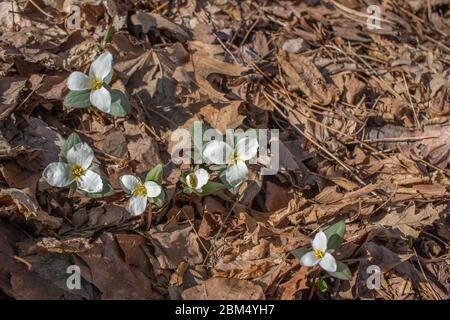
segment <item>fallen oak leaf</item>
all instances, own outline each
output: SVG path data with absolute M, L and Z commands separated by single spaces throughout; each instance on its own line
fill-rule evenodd
M 230 76 L 240 76 L 243 72 L 247 71 L 247 69 L 237 64 L 230 64 L 217 59 L 212 55 L 223 52 L 217 48 L 219 46 L 204 44 L 198 41 L 189 42 L 190 50 L 196 50 L 192 55 L 192 63 L 194 70 L 194 77 L 200 88 L 212 98 L 215 98 L 221 101 L 228 101 L 224 94 L 214 89 L 207 79 L 212 74 L 222 74 Z
M 441 214 L 446 210 L 447 206 L 446 204 L 436 206 L 429 202 L 425 208 L 421 209 L 416 213 L 416 206 L 412 205 L 407 208 L 401 213 L 394 212 L 390 212 L 384 216 L 381 220 L 377 221 L 377 224 L 388 227 L 395 227 L 402 231 L 405 236 L 409 236 L 418 237 L 421 232 L 413 228 L 416 227 L 432 225 L 435 221 L 439 219 Z

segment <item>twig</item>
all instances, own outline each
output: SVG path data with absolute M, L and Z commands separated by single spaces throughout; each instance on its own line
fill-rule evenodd
M 404 74 L 404 72 L 402 72 L 402 76 L 406 87 L 406 91 L 409 99 L 410 105 L 411 108 L 413 113 L 417 128 L 422 129 L 422 127 L 418 118 L 418 116 L 414 106 L 412 100 L 409 90 L 409 87 L 407 83 L 406 78 Z
M 32 0 L 28 0 L 28 2 L 29 2 L 37 9 L 43 14 L 49 18 L 52 19 L 54 19 L 54 17 L 46 12 L 41 8 Z

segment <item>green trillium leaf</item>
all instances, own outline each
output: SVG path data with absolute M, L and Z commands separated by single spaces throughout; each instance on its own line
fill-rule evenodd
M 334 224 L 325 230 L 324 231 L 324 232 L 327 237 L 328 243 L 327 250 L 337 250 L 340 246 L 343 240 L 346 228 L 345 222 L 344 221 L 340 221 L 340 222 Z
M 336 278 L 343 280 L 348 280 L 348 281 L 352 279 L 352 274 L 348 266 L 343 263 L 339 261 L 336 261 L 337 265 L 337 270 L 334 272 L 329 272 L 330 275 Z
M 91 106 L 90 97 L 90 90 L 85 90 L 81 91 L 70 91 L 66 96 L 64 99 L 64 106 L 67 108 L 85 108 Z
M 160 164 L 159 164 L 153 168 L 148 172 L 146 176 L 145 181 L 153 181 L 160 185 L 161 185 L 163 178 L 163 166 Z
M 118 90 L 112 88 L 111 93 L 111 105 L 109 114 L 120 117 L 122 117 L 126 115 L 130 112 L 130 105 L 127 96 L 122 92 Z
M 75 145 L 83 142 L 79 135 L 76 133 L 72 133 L 65 141 L 64 145 L 61 148 L 59 156 L 65 160 L 66 162 L 67 160 L 67 152 Z

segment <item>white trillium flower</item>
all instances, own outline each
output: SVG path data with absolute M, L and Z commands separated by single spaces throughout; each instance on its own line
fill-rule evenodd
M 332 253 L 327 252 L 327 238 L 324 232 L 320 231 L 316 235 L 312 242 L 313 251 L 309 252 L 302 256 L 300 262 L 303 266 L 310 267 L 317 266 L 315 265 L 319 264 L 321 268 L 328 272 L 334 272 L 337 270 L 337 266 L 335 258 L 330 254 Z
M 206 144 L 203 154 L 207 161 L 217 165 L 227 164 L 228 166 L 226 170 L 226 179 L 231 186 L 236 186 L 247 179 L 248 169 L 245 161 L 252 159 L 256 156 L 258 147 L 258 140 L 254 137 L 244 136 L 238 140 L 234 148 L 225 142 L 218 140 L 214 140 Z
M 131 195 L 131 198 L 128 205 L 128 211 L 134 216 L 140 215 L 146 210 L 147 204 L 149 198 L 154 198 L 160 195 L 162 191 L 162 187 L 153 181 L 147 181 L 143 183 L 140 180 L 140 179 L 132 175 L 125 175 L 120 177 L 120 183 L 125 192 Z
M 111 94 L 104 86 L 104 81 L 112 71 L 112 62 L 113 58 L 111 53 L 105 52 L 96 59 L 92 64 L 88 76 L 81 72 L 76 71 L 71 73 L 67 81 L 68 88 L 72 91 L 79 91 L 90 90 L 90 100 L 91 104 L 100 110 L 107 113 L 110 111 L 111 103 Z
M 56 187 L 66 187 L 76 181 L 77 188 L 86 192 L 91 193 L 100 192 L 103 188 L 103 183 L 99 174 L 89 169 L 94 158 L 93 150 L 85 143 L 78 143 L 68 150 L 66 157 L 68 163 L 62 162 L 57 162 L 49 164 L 43 172 L 43 177 L 47 182 L 49 184 Z
M 202 192 L 202 187 L 207 184 L 207 183 L 209 179 L 209 173 L 204 169 L 200 168 L 194 172 L 187 175 L 185 181 L 186 179 L 186 184 L 192 189 L 196 190 L 198 192 Z

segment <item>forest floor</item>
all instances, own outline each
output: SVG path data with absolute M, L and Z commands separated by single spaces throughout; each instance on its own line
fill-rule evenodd
M 383 1 L 378 5 L 361 0 L 260 1 L 217 0 L 153 1 L 136 0 L 72 1 L 56 0 L 0 1 L 0 299 L 376 299 L 449 299 L 450 290 L 450 208 L 450 12 L 447 0 L 419 0 Z M 225 189 L 204 197 L 184 193 L 180 175 L 191 167 L 177 164 L 170 158 L 175 144 L 172 133 L 179 129 L 190 129 L 197 120 L 224 133 L 226 129 L 279 129 L 278 150 L 267 148 L 279 161 L 279 169 L 271 175 L 260 175 L 266 159 L 249 165 L 248 179 L 233 192 Z M 73 132 L 93 149 L 97 165 L 111 184 L 115 194 L 92 198 L 65 188 L 52 187 L 41 177 L 48 164 L 58 162 L 62 145 Z M 104 113 L 94 108 L 67 108 L 64 103 L 69 75 L 76 70 L 87 73 L 92 62 L 104 51 L 112 53 L 114 73 L 110 87 L 125 92 L 131 110 L 123 117 Z M 348 267 L 347 280 L 339 279 L 316 267 L 304 267 L 294 253 L 309 249 L 316 233 L 342 221 L 346 224 L 343 242 L 332 256 Z M 118 182 L 121 175 L 132 174 L 142 178 L 153 167 L 163 164 L 162 186 L 165 198 L 160 207 L 150 203 L 143 215 L 133 216 L 126 210 L 129 199 Z M 67 278 L 80 270 L 81 287 L 69 287 Z

